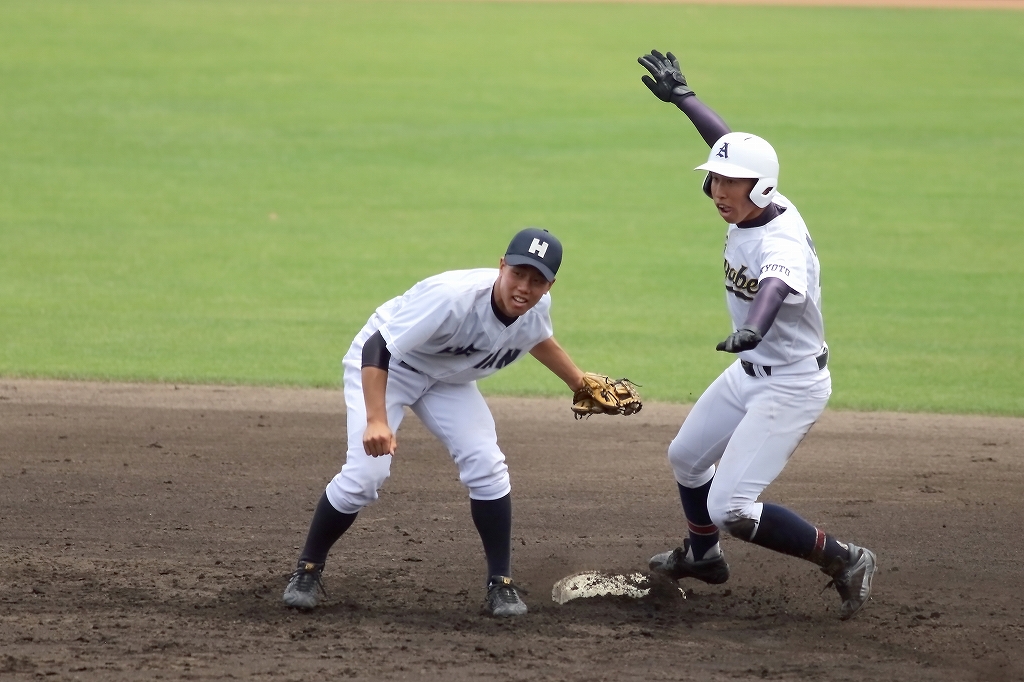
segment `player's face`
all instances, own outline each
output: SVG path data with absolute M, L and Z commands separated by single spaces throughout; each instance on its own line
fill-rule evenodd
M 726 222 L 735 224 L 756 218 L 763 210 L 755 205 L 748 197 L 757 180 L 746 178 L 730 178 L 711 172 L 711 194 L 720 215 Z
M 517 317 L 524 314 L 537 304 L 543 295 L 549 291 L 553 282 L 549 282 L 537 269 L 531 266 L 520 265 L 512 266 L 507 264 L 501 258 L 499 273 L 495 288 L 495 298 L 499 308 L 507 315 Z

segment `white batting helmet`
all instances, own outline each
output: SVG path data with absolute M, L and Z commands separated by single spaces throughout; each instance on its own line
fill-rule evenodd
M 723 136 L 712 146 L 707 162 L 693 169 L 709 172 L 704 184 L 704 192 L 710 196 L 710 173 L 732 178 L 758 179 L 749 195 L 752 202 L 761 209 L 769 205 L 777 191 L 779 168 L 778 157 L 773 147 L 765 140 L 752 134 L 740 132 L 732 132 Z

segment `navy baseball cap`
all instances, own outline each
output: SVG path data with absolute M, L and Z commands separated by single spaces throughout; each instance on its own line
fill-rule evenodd
M 504 257 L 505 263 L 509 265 L 528 265 L 537 268 L 549 282 L 554 280 L 562 258 L 562 246 L 558 239 L 545 230 L 537 228 L 527 228 L 516 234 L 510 243 Z

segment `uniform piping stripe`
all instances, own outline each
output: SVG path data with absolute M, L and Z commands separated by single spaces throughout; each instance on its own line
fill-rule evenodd
M 714 524 L 700 525 L 688 521 L 688 528 L 690 532 L 696 535 L 713 535 L 717 533 L 719 529 Z
M 826 539 L 826 535 L 819 529 L 816 529 L 816 536 L 815 543 L 809 558 L 815 563 L 821 565 L 824 558 L 824 551 Z

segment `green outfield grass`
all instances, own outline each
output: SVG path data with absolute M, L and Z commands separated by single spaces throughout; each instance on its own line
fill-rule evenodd
M 495 266 L 511 234 L 525 225 L 545 226 L 564 240 L 567 256 L 553 292 L 556 335 L 582 366 L 635 379 L 650 399 L 693 401 L 730 359 L 713 348 L 729 331 L 719 270 L 724 226 L 698 188 L 706 147 L 680 112 L 655 100 L 641 83 L 636 57 L 653 47 L 676 51 L 697 93 L 737 128 L 772 140 L 782 159 L 781 187 L 807 218 L 821 259 L 836 408 L 1024 414 L 1024 318 L 1020 291 L 1024 244 L 1021 198 L 1024 181 L 1024 12 L 660 5 L 282 1 L 6 2 L 0 4 L 0 375 L 331 386 L 339 383 L 340 357 L 373 308 L 423 277 L 451 268 Z M 531 358 L 481 384 L 489 393 L 564 394 L 564 388 Z

